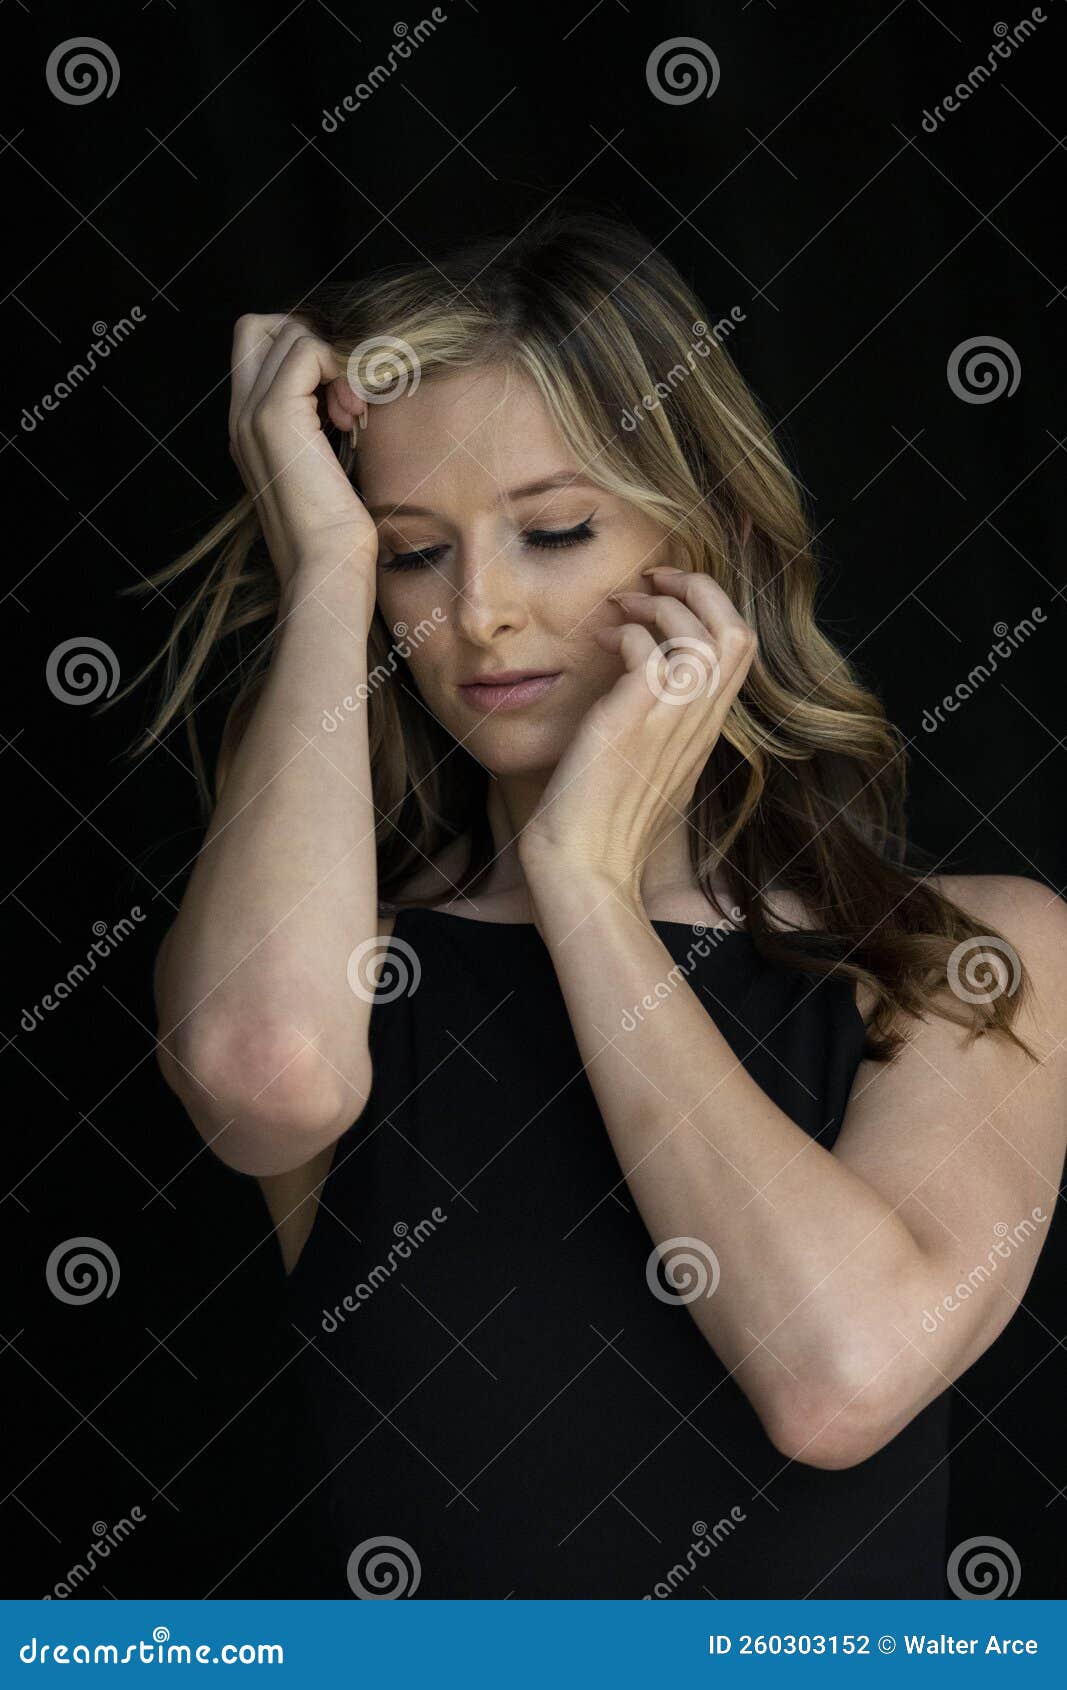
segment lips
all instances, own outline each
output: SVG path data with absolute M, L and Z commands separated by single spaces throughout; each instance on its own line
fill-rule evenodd
M 482 678 L 460 685 L 458 689 L 461 698 L 480 713 L 494 713 L 499 710 L 512 710 L 528 706 L 544 696 L 561 678 L 559 672 L 505 671 L 488 680 Z
M 461 685 L 505 685 L 545 676 L 557 672 L 543 671 L 536 671 L 518 669 L 493 672 L 488 672 L 471 677 L 469 681 Z

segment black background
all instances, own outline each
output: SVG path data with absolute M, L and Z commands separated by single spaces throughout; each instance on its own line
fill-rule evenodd
M 826 574 L 820 614 L 911 740 L 911 831 L 946 871 L 1024 875 L 1060 890 L 1066 880 L 1063 819 L 1063 255 L 1056 242 L 1067 183 L 1061 128 L 1067 6 L 1046 0 L 1046 23 L 933 135 L 921 120 L 990 51 L 996 24 L 1025 14 L 981 4 L 709 5 L 445 6 L 447 21 L 360 110 L 328 134 L 320 121 L 389 51 L 397 9 L 152 0 L 144 7 L 5 6 L 3 343 L 16 362 L 3 387 L 7 530 L 3 624 L 11 690 L 3 754 L 8 842 L 6 1072 L 4 1397 L 23 1412 L 4 1504 L 5 1537 L 19 1548 L 12 1594 L 42 1596 L 90 1547 L 94 1522 L 112 1525 L 137 1505 L 147 1518 L 80 1595 L 315 1595 L 322 1551 L 314 1479 L 290 1422 L 293 1341 L 280 1316 L 281 1263 L 257 1185 L 214 1160 L 157 1073 L 149 969 L 200 840 L 195 791 L 181 730 L 137 764 L 122 755 L 148 714 L 145 692 L 105 714 L 61 702 L 46 685 L 47 658 L 59 642 L 87 634 L 110 645 L 127 680 L 163 641 L 182 590 L 122 598 L 118 591 L 183 550 L 241 490 L 226 448 L 229 340 L 238 313 L 282 309 L 315 287 L 531 215 L 561 192 L 630 216 L 695 282 L 713 317 L 739 305 L 746 315 L 729 348 L 762 399 L 809 494 Z M 1067 1516 L 1060 1408 L 1065 1391 L 1062 1217 L 1020 1314 L 954 1393 L 951 1539 L 1001 1535 L 1021 1557 L 1020 1597 L 1065 1594 L 1056 1569 Z M 107 1240 L 122 1264 L 115 1295 L 75 1309 L 50 1295 L 43 1270 L 54 1244 L 81 1234 Z M 660 41 L 691 34 L 712 47 L 722 73 L 713 97 L 673 106 L 652 95 L 644 67 Z M 44 66 L 57 43 L 84 33 L 107 41 L 121 72 L 111 95 L 75 106 L 50 93 Z M 976 335 L 1007 341 L 1022 372 L 1017 390 L 985 404 L 962 401 L 945 373 L 952 350 Z M 19 1018 L 88 949 L 94 921 L 111 925 L 137 904 L 148 919 L 72 998 L 28 1033 Z M 145 320 L 98 371 L 30 432 L 19 420 L 90 347 L 95 322 L 115 323 L 136 305 Z M 921 725 L 930 710 L 1035 606 L 1047 619 L 935 734 Z

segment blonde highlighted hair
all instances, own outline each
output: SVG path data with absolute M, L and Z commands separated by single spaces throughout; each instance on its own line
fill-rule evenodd
M 660 522 L 690 568 L 710 573 L 759 636 L 754 661 L 699 781 L 687 820 L 691 862 L 699 883 L 718 908 L 711 873 L 728 887 L 754 944 L 765 958 L 819 977 L 832 974 L 862 981 L 873 991 L 866 1052 L 885 1061 L 901 1044 L 900 1016 L 937 1013 L 973 1032 L 1001 1034 L 1033 1055 L 1012 1028 L 1030 977 L 1020 968 L 1019 988 L 979 995 L 952 990 L 960 959 L 992 947 L 1017 960 L 1004 936 L 989 933 L 905 861 L 905 743 L 813 616 L 818 573 L 799 486 L 777 447 L 771 426 L 692 292 L 669 261 L 627 224 L 599 214 L 552 212 L 516 235 L 471 241 L 437 262 L 386 268 L 352 286 L 324 289 L 293 309 L 347 361 L 358 348 L 364 387 L 407 379 L 412 358 L 423 381 L 443 370 L 501 365 L 529 377 L 585 474 Z M 195 583 L 162 650 L 111 704 L 163 664 L 159 707 L 130 755 L 142 755 L 184 718 L 206 818 L 259 693 L 273 650 L 280 592 L 250 495 L 243 497 L 185 554 L 130 591 L 145 591 L 188 575 Z M 377 608 L 369 635 L 368 669 L 383 676 L 366 700 L 381 898 L 395 903 L 413 873 L 452 839 L 470 833 L 472 852 L 459 889 L 474 891 L 492 861 L 484 771 L 405 690 L 418 691 Z M 194 719 L 206 666 L 217 655 L 230 657 L 234 691 L 211 778 Z M 817 917 L 818 931 L 794 929 L 771 918 L 765 896 L 771 889 L 796 894 Z M 343 466 L 358 489 L 356 440 L 323 420 Z M 397 359 L 375 353 L 390 336 L 403 347 Z M 259 635 L 248 653 L 243 629 Z

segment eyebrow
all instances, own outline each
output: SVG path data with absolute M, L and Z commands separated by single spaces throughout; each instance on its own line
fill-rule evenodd
M 583 488 L 593 488 L 598 485 L 580 474 L 564 470 L 501 492 L 496 502 L 501 504 L 572 486 Z M 436 516 L 437 512 L 429 508 L 411 504 L 400 504 L 382 503 L 366 507 L 372 516 Z

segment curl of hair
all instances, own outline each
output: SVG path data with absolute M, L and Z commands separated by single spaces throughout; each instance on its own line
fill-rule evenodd
M 905 747 L 880 703 L 814 620 L 818 571 L 799 485 L 776 444 L 774 430 L 723 344 L 724 326 L 708 322 L 696 296 L 669 261 L 628 224 L 594 212 L 547 213 L 514 238 L 488 237 L 467 243 L 434 264 L 388 267 L 353 286 L 325 288 L 292 309 L 346 361 L 361 344 L 392 336 L 412 351 L 423 381 L 434 372 L 497 365 L 531 380 L 584 473 L 661 523 L 692 569 L 710 573 L 759 636 L 755 658 L 696 788 L 688 817 L 689 856 L 699 885 L 718 909 L 712 874 L 727 886 L 756 948 L 766 959 L 820 978 L 833 975 L 864 983 L 872 992 L 866 1055 L 888 1061 L 904 1041 L 899 1019 L 937 1013 L 978 1035 L 996 1032 L 1034 1056 L 1011 1025 L 1031 983 L 1022 969 L 1019 988 L 972 1003 L 953 992 L 949 978 L 952 953 L 984 936 L 976 920 L 905 862 Z M 110 705 L 163 665 L 159 708 L 129 755 L 143 755 L 184 718 L 206 820 L 266 677 L 275 640 L 280 588 L 248 494 L 183 555 L 128 591 L 140 592 L 200 573 L 162 649 Z M 484 771 L 404 690 L 415 684 L 378 608 L 369 631 L 367 715 L 380 897 L 398 908 L 408 879 L 451 840 L 470 834 L 470 856 L 458 890 L 476 890 L 492 861 Z M 197 734 L 198 687 L 210 657 L 229 650 L 244 628 L 259 632 L 250 654 L 241 646 L 222 686 L 236 679 L 211 782 Z M 819 921 L 815 931 L 784 924 L 770 914 L 765 897 L 772 889 L 796 895 Z M 357 434 L 341 434 L 323 419 L 343 467 L 358 490 Z M 383 379 L 381 361 L 363 371 L 366 387 Z

